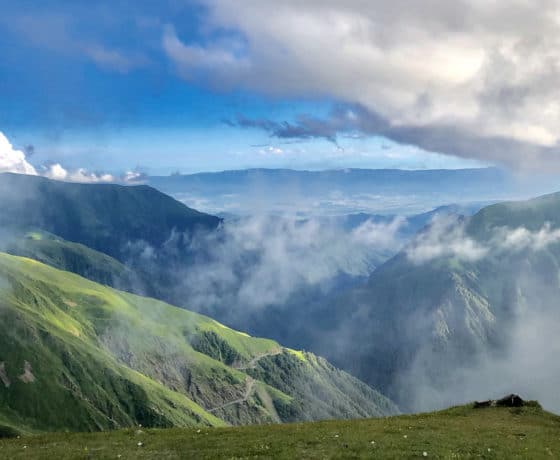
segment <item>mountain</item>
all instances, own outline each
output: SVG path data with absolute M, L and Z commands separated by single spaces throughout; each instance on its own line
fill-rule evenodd
M 198 214 L 175 201 L 150 188 L 69 184 L 28 176 L 0 175 L 0 185 L 13 181 L 12 196 L 7 199 L 12 209 L 0 210 L 0 216 L 13 227 L 18 228 L 2 239 L 4 252 L 34 259 L 59 269 L 72 272 L 99 283 L 137 294 L 150 296 L 188 308 L 191 291 L 182 284 L 193 263 L 204 263 L 205 247 L 193 245 L 174 230 L 174 224 L 155 226 L 147 212 L 160 201 L 166 206 L 159 206 L 158 213 L 167 206 L 187 215 Z M 351 246 L 341 250 L 341 261 L 350 264 L 359 259 L 361 270 L 351 274 L 341 273 L 324 283 L 302 285 L 278 304 L 251 309 L 224 296 L 219 285 L 209 286 L 204 295 L 204 303 L 193 308 L 239 329 L 247 330 L 256 335 L 269 337 L 294 347 L 313 350 L 337 360 L 338 365 L 356 372 L 390 392 L 394 386 L 382 380 L 382 376 L 391 375 L 386 366 L 372 366 L 373 377 L 354 366 L 369 360 L 369 356 L 357 359 L 363 349 L 367 349 L 370 339 L 365 337 L 360 349 L 337 357 L 336 350 L 342 350 L 347 333 L 338 331 L 347 324 L 346 306 L 329 310 L 333 298 L 362 282 L 368 274 L 367 267 L 380 264 L 395 253 L 378 251 L 376 247 L 359 248 L 361 255 Z M 410 238 L 413 232 L 427 225 L 434 216 L 451 215 L 457 212 L 471 212 L 473 205 L 468 207 L 455 205 L 438 208 L 431 212 L 408 218 L 401 235 L 403 242 Z M 364 214 L 325 218 L 321 222 L 329 226 L 342 227 L 349 233 L 366 222 L 389 224 L 395 217 Z M 88 205 L 79 220 L 81 231 L 66 232 L 73 241 L 50 232 L 74 228 L 75 214 L 73 209 L 80 206 L 82 194 L 99 197 L 104 206 Z M 94 222 L 103 222 L 103 228 L 111 228 L 116 242 L 129 239 L 131 224 L 137 230 L 135 243 L 119 243 L 120 250 L 112 243 L 105 247 L 105 241 L 96 237 Z M 239 290 L 246 284 L 245 273 L 251 274 L 252 266 L 259 258 L 258 252 L 247 251 L 239 256 L 240 266 L 235 268 L 239 278 Z M 61 195 L 73 197 L 68 213 L 57 212 Z M 14 211 L 17 200 L 24 208 L 41 217 L 32 219 Z M 131 214 L 130 219 L 119 220 L 110 218 L 125 212 Z M 220 246 L 220 232 L 215 232 L 217 236 L 208 243 Z M 339 262 L 326 255 L 321 264 Z M 97 242 L 96 250 L 85 245 L 92 241 Z M 211 305 L 212 295 L 219 299 Z M 49 214 L 58 216 L 51 222 Z M 391 278 L 382 282 L 390 286 Z M 227 251 L 238 251 L 234 246 Z M 323 329 L 334 335 L 323 334 Z M 20 230 L 32 227 L 33 231 Z M 165 232 L 157 237 L 157 231 Z M 213 270 L 213 262 L 207 266 Z
M 560 381 L 560 375 L 537 364 L 553 359 L 556 330 L 560 323 L 557 301 L 560 296 L 560 194 L 553 194 L 526 201 L 495 204 L 484 208 L 470 218 L 462 218 L 427 227 L 400 253 L 375 270 L 366 283 L 344 294 L 314 314 L 314 318 L 326 318 L 321 323 L 323 344 L 316 342 L 312 349 L 395 398 L 406 409 L 424 409 L 448 404 L 487 385 L 505 389 L 512 380 L 557 410 L 560 406 L 551 388 Z M 355 342 L 362 344 L 349 361 L 344 356 Z M 335 350 L 328 344 L 337 337 L 340 346 Z M 538 383 L 538 375 L 546 376 Z
M 364 213 L 357 213 L 326 217 L 320 218 L 320 221 L 326 224 L 334 224 L 342 227 L 347 230 L 353 230 L 368 222 L 376 224 L 389 224 L 396 219 L 401 219 L 402 223 L 399 228 L 397 233 L 399 237 L 403 242 L 407 242 L 426 226 L 430 224 L 432 220 L 446 216 L 460 215 L 465 216 L 471 216 L 490 203 L 486 202 L 474 202 L 476 203 L 458 204 L 452 204 L 439 206 L 429 211 L 405 216 L 401 216 L 394 214 L 383 215 Z
M 174 236 L 181 239 L 183 234 L 215 229 L 221 222 L 219 218 L 193 210 L 170 197 L 148 186 L 123 186 L 111 184 L 81 184 L 56 181 L 37 176 L 4 173 L 0 175 L 0 194 L 2 201 L 0 212 L 0 228 L 12 228 L 28 230 L 40 229 L 74 243 L 79 243 L 113 257 L 122 262 L 127 261 L 136 244 L 148 247 L 160 248 Z
M 190 205 L 222 216 L 235 215 L 254 215 L 259 213 L 278 214 L 296 214 L 301 217 L 363 213 L 374 214 L 415 214 L 450 203 L 462 203 L 519 199 L 549 192 L 556 189 L 556 179 L 548 177 L 526 180 L 494 167 L 473 169 L 439 170 L 360 169 L 346 169 L 315 171 L 280 169 L 253 169 L 166 176 L 151 176 L 146 178 L 146 183 Z
M 155 430 L 143 429 L 114 431 L 103 433 L 51 433 L 0 440 L 0 451 L 8 458 L 56 458 L 61 460 L 92 457 L 99 458 L 182 458 L 215 459 L 247 458 L 304 459 L 377 458 L 397 459 L 402 458 L 468 458 L 513 459 L 520 458 L 543 459 L 554 458 L 560 449 L 560 417 L 545 411 L 536 403 L 530 403 L 523 407 L 492 407 L 478 410 L 471 404 L 455 407 L 438 412 L 377 419 L 320 422 L 299 424 L 254 426 L 248 427 Z
M 272 340 L 254 338 L 226 327 L 209 318 L 151 299 L 137 296 L 105 287 L 74 274 L 58 270 L 33 260 L 0 253 L 0 425 L 26 432 L 62 430 L 102 430 L 141 425 L 159 427 L 261 423 L 389 415 L 397 412 L 395 405 L 376 391 L 315 355 L 284 348 Z
M 336 189 L 342 189 L 353 192 L 369 193 L 394 191 L 419 193 L 434 192 L 434 182 L 443 190 L 461 191 L 461 186 L 477 184 L 489 191 L 499 192 L 510 179 L 506 173 L 495 168 L 444 170 L 357 169 L 347 169 L 315 171 L 280 169 L 252 169 L 192 174 L 188 175 L 152 176 L 147 179 L 149 184 L 168 193 L 175 193 L 185 191 L 210 196 L 217 193 L 243 193 L 258 189 L 264 192 L 292 189 L 302 194 L 325 195 Z

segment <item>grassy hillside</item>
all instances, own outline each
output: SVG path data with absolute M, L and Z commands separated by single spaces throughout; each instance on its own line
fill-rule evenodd
M 42 430 L 102 430 L 136 425 L 167 427 L 176 426 L 259 423 L 343 417 L 377 416 L 395 413 L 397 409 L 390 401 L 354 378 L 312 355 L 285 349 L 272 340 L 253 338 L 230 329 L 209 318 L 150 299 L 120 292 L 32 260 L 0 253 L 0 420 L 0 424 L 29 431 Z
M 113 258 L 103 253 L 96 251 L 78 243 L 70 242 L 52 234 L 41 231 L 31 231 L 13 235 L 6 244 L 5 252 L 15 255 L 33 259 L 61 270 L 72 272 L 98 283 L 128 291 L 132 290 L 138 284 L 135 283 L 136 277 L 132 270 Z
M 0 454 L 10 458 L 57 459 L 92 458 L 185 458 L 210 459 L 251 458 L 306 459 L 347 458 L 441 458 L 526 459 L 557 458 L 560 454 L 560 417 L 548 413 L 537 407 L 472 409 L 472 406 L 460 406 L 442 412 L 378 419 L 318 422 L 314 423 L 226 428 L 180 429 L 155 430 L 137 429 L 95 434 L 55 434 L 0 440 Z

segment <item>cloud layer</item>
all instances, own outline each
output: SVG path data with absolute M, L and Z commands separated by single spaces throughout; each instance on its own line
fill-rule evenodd
M 443 0 L 432 0 L 428 3 L 397 0 L 392 2 L 351 0 L 344 2 L 311 0 L 304 2 L 290 0 L 280 3 L 270 0 L 250 1 L 233 3 L 226 0 L 205 0 L 209 10 L 206 45 L 183 42 L 175 30 L 168 26 L 163 35 L 164 50 L 182 76 L 190 80 L 201 78 L 223 88 L 239 87 L 282 96 L 326 96 L 345 103 L 358 105 L 370 116 L 364 132 L 386 136 L 400 142 L 417 145 L 427 150 L 529 167 L 553 163 L 559 167 L 557 126 L 560 113 L 560 94 L 556 83 L 560 76 L 560 4 L 551 0 L 505 2 L 461 1 L 451 4 Z M 304 121 L 287 127 L 295 137 L 333 136 Z M 261 126 L 281 137 L 282 126 Z M 235 38 L 225 41 L 224 30 Z

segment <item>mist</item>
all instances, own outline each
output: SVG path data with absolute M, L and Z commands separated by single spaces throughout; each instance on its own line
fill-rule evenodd
M 560 413 L 560 398 L 558 391 L 560 384 L 560 370 L 556 364 L 560 351 L 557 336 L 560 325 L 560 313 L 551 309 L 537 312 L 520 310 L 511 334 L 510 342 L 504 351 L 493 351 L 487 350 L 478 355 L 473 364 L 465 366 L 460 363 L 443 378 L 435 383 L 423 367 L 427 363 L 435 363 L 435 356 L 430 356 L 428 351 L 422 352 L 412 368 L 402 376 L 400 391 L 409 391 L 412 400 L 411 411 L 429 411 L 478 400 L 497 399 L 511 393 L 517 393 L 527 400 L 538 400 L 546 410 Z
M 476 400 L 495 399 L 511 393 L 518 393 L 525 399 L 537 400 L 548 410 L 560 413 L 560 368 L 556 365 L 560 350 L 557 338 L 560 325 L 558 266 L 560 232 L 548 221 L 539 229 L 497 227 L 485 242 L 478 241 L 466 234 L 464 222 L 458 222 L 453 230 L 448 220 L 438 221 L 431 228 L 431 234 L 423 234 L 405 251 L 411 263 L 423 265 L 441 256 L 467 265 L 466 271 L 472 270 L 482 277 L 486 274 L 495 278 L 481 281 L 468 295 L 475 299 L 479 294 L 480 310 L 476 317 L 472 312 L 462 318 L 448 316 L 462 314 L 459 304 L 453 313 L 440 306 L 420 325 L 417 316 L 404 327 L 418 330 L 417 351 L 411 365 L 399 373 L 395 380 L 397 397 L 407 401 L 408 409 L 413 412 L 439 409 Z M 428 332 L 425 326 L 438 321 L 442 317 L 449 328 L 447 335 L 434 340 L 433 336 L 420 337 Z M 470 320 L 471 334 L 477 337 L 477 343 L 467 340 L 453 328 L 455 323 Z M 450 336 L 455 333 L 459 335 L 454 339 Z
M 376 223 L 369 219 L 354 228 L 346 229 L 335 222 L 313 218 L 304 220 L 293 216 L 274 216 L 260 215 L 225 222 L 218 233 L 196 235 L 189 241 L 190 249 L 197 257 L 177 276 L 176 297 L 184 296 L 188 308 L 214 315 L 217 319 L 240 326 L 244 324 L 248 316 L 264 313 L 269 307 L 290 308 L 303 299 L 296 300 L 293 296 L 306 297 L 305 292 L 312 290 L 317 293 L 327 294 L 343 284 L 352 284 L 350 280 L 363 280 L 379 265 L 399 250 L 404 241 L 399 231 L 407 226 L 403 218 L 394 218 L 385 223 Z M 307 307 L 303 303 L 299 308 Z
M 173 268 L 175 272 L 166 293 L 171 302 L 208 315 L 232 327 L 255 335 L 273 338 L 290 347 L 307 349 L 325 357 L 393 397 L 405 411 L 425 411 L 481 399 L 496 398 L 514 392 L 528 399 L 537 399 L 549 410 L 560 411 L 560 399 L 555 395 L 560 379 L 560 370 L 546 363 L 554 363 L 560 347 L 554 345 L 554 334 L 560 327 L 560 316 L 556 304 L 560 287 L 548 258 L 560 250 L 560 232 L 549 222 L 536 229 L 496 227 L 486 239 L 475 238 L 468 230 L 468 219 L 460 216 L 438 215 L 409 243 L 407 233 L 408 221 L 400 216 L 380 223 L 371 218 L 353 227 L 346 227 L 336 220 L 316 218 L 303 219 L 293 215 L 273 216 L 265 214 L 228 220 L 215 232 L 190 235 L 172 235 L 160 251 L 140 242 L 133 245 L 137 263 L 147 266 L 159 259 L 170 261 L 184 257 L 177 245 L 183 245 L 189 257 Z M 431 285 L 413 295 L 415 309 L 400 297 L 396 306 L 375 301 L 378 291 L 361 296 L 353 294 L 368 287 L 370 277 L 395 255 L 420 273 L 448 263 L 452 277 L 461 276 L 462 281 L 450 290 L 444 285 L 441 294 L 434 293 Z M 397 272 L 373 287 L 401 291 Z M 375 322 L 389 314 L 395 329 Z M 472 272 L 482 279 L 478 285 L 468 285 Z M 457 297 L 456 289 L 465 290 L 465 297 Z M 397 359 L 395 369 L 388 360 Z

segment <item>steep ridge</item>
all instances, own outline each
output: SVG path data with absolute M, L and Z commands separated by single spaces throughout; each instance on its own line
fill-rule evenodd
M 132 426 L 136 424 L 158 427 L 257 423 L 389 415 L 398 411 L 390 401 L 366 385 L 311 354 L 287 349 L 270 340 L 253 338 L 230 329 L 209 318 L 153 300 L 118 291 L 28 259 L 0 253 L 0 418 L 2 424 L 25 430 L 96 430 Z

